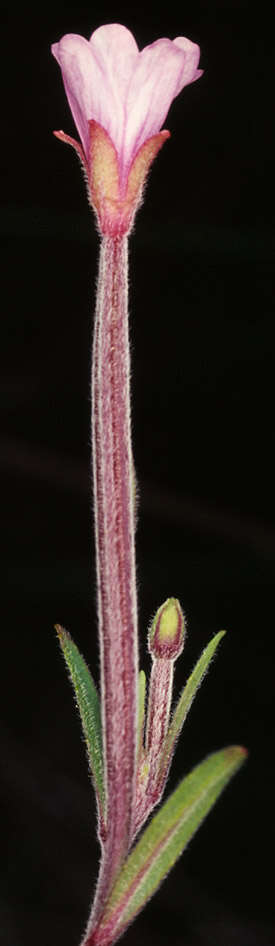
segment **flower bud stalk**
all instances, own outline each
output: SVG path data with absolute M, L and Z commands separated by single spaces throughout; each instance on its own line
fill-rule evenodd
M 185 627 L 183 612 L 177 599 L 170 598 L 158 609 L 149 631 L 148 644 L 152 659 L 152 665 L 150 679 L 145 742 L 145 756 L 138 773 L 138 786 L 135 825 L 134 834 L 138 831 L 152 809 L 160 799 L 163 792 L 166 779 L 160 778 L 160 763 L 163 747 L 169 724 L 175 661 L 182 651 L 184 643 Z M 144 778 L 144 761 L 147 767 L 147 774 Z

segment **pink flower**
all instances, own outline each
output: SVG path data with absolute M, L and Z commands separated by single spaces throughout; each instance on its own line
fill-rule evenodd
M 130 227 L 150 164 L 160 148 L 169 135 L 169 131 L 160 131 L 172 101 L 186 85 L 200 77 L 202 71 L 197 68 L 200 54 L 199 47 L 185 37 L 179 37 L 172 41 L 166 38 L 160 39 L 139 52 L 135 39 L 128 29 L 118 24 L 109 24 L 96 29 L 89 40 L 74 34 L 67 34 L 51 49 L 61 68 L 66 94 L 81 141 L 81 145 L 62 132 L 54 133 L 75 147 L 85 167 L 91 201 L 97 213 L 101 231 L 110 234 L 127 232 Z

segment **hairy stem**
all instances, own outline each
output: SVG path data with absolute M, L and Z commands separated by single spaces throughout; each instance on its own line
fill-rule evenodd
M 95 902 L 85 940 L 85 946 L 93 942 L 93 931 L 99 922 L 105 902 L 118 870 L 128 851 L 131 835 L 135 786 L 136 764 L 137 690 L 137 616 L 134 537 L 134 508 L 132 482 L 132 462 L 130 416 L 130 377 L 128 327 L 127 237 L 104 237 L 101 245 L 93 355 L 92 412 L 95 535 L 97 563 L 98 606 L 101 665 L 101 693 L 106 800 L 106 840 L 102 839 L 102 860 Z

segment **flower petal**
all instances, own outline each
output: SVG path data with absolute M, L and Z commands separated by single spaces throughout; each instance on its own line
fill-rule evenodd
M 89 152 L 89 129 L 88 120 L 93 117 L 103 125 L 102 114 L 105 97 L 102 93 L 104 79 L 101 68 L 94 56 L 92 56 L 89 42 L 84 38 L 75 34 L 66 34 L 59 43 L 52 45 L 52 51 L 61 68 L 66 93 L 73 117 L 87 157 Z
M 185 53 L 185 60 L 182 74 L 179 79 L 179 84 L 177 94 L 182 90 L 184 86 L 197 79 L 203 74 L 203 70 L 197 68 L 200 56 L 200 47 L 185 37 L 180 36 L 173 40 L 174 44 Z
M 125 130 L 122 159 L 124 168 L 128 167 L 142 143 L 161 129 L 172 101 L 181 89 L 195 78 L 196 68 L 199 56 L 199 47 L 182 37 L 175 41 L 163 38 L 146 47 L 139 55 L 137 63 L 129 88 L 127 100 L 127 122 Z
M 131 32 L 125 26 L 118 24 L 110 24 L 100 27 L 94 31 L 90 39 L 90 46 L 97 57 L 105 74 L 113 86 L 115 95 L 120 101 L 125 102 L 129 84 L 132 75 L 139 55 L 139 51 L 135 40 Z
M 119 154 L 121 152 L 125 123 L 127 119 L 126 104 L 128 88 L 139 57 L 138 47 L 132 34 L 127 28 L 119 24 L 109 24 L 97 29 L 90 38 L 90 46 L 93 55 L 101 67 L 104 84 L 104 95 L 101 81 L 100 93 L 104 102 L 103 108 L 100 119 L 96 115 L 92 116 L 103 126 L 110 136 Z

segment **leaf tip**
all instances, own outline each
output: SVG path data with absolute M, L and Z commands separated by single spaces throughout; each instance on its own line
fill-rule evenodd
M 57 623 L 57 624 L 54 625 L 54 628 L 57 634 L 59 641 L 61 645 L 70 639 L 70 635 L 69 632 L 64 629 L 61 625 Z
M 228 746 L 224 751 L 225 758 L 228 763 L 232 763 L 232 766 L 236 765 L 236 768 L 244 762 L 245 762 L 249 755 L 249 751 L 246 747 L 238 745 Z

